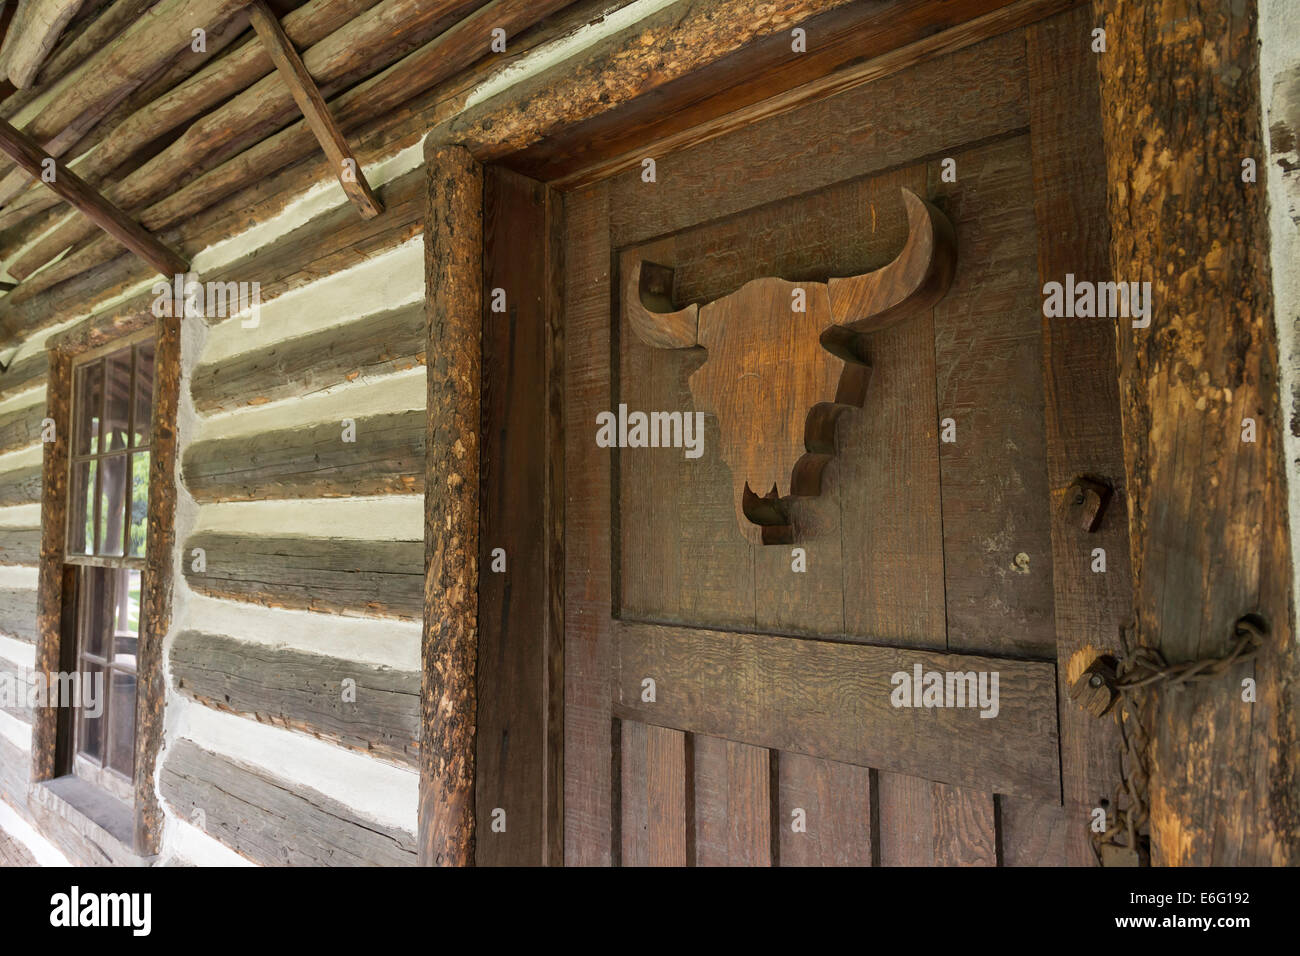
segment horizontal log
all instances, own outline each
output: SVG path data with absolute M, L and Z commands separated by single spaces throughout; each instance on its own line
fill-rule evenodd
M 425 364 L 425 324 L 423 301 L 405 306 L 235 355 L 222 361 L 199 365 L 191 376 L 191 389 L 195 408 L 205 414 L 313 394 L 358 378 L 369 378 Z
M 22 3 L 17 15 L 20 20 L 12 25 L 19 27 L 7 35 L 0 53 L 0 71 L 6 74 L 15 87 L 22 89 L 31 87 L 38 71 L 57 42 L 64 28 L 81 7 L 83 0 L 15 0 Z
M 0 414 L 0 454 L 28 447 L 39 442 L 41 434 L 41 424 L 45 416 L 45 405 L 42 400 L 31 405 Z
M 48 354 L 46 350 L 40 349 L 13 363 L 4 371 L 0 373 L 0 400 L 40 385 L 48 370 Z
M 214 708 L 255 716 L 259 721 L 306 732 L 351 748 L 414 766 L 418 758 L 420 673 L 319 655 L 292 648 L 275 647 L 187 629 L 177 636 L 170 652 L 170 668 L 178 689 Z M 351 700 L 345 700 L 343 681 L 352 680 Z
M 185 544 L 186 576 L 191 588 L 211 596 L 267 605 L 334 613 L 420 619 L 423 605 L 423 541 L 384 541 L 209 533 L 198 533 Z M 195 572 L 190 556 L 195 548 L 204 549 L 206 569 Z
M 423 171 L 418 168 L 379 189 L 387 214 L 374 220 L 358 220 L 350 206 L 338 207 L 211 275 L 203 275 L 203 281 L 258 281 L 262 303 L 345 269 L 420 233 L 423 219 Z M 31 328 L 52 323 L 70 310 L 91 311 L 73 304 L 85 301 L 83 282 L 96 283 L 96 277 L 87 275 L 50 291 L 54 294 L 25 302 L 14 299 L 16 292 L 0 300 L 0 340 L 30 333 Z M 148 316 L 155 297 L 147 290 L 51 340 L 59 343 L 86 334 L 85 324 L 102 324 L 110 338 L 123 316 Z M 149 277 L 148 270 L 125 257 L 112 263 L 114 280 L 96 296 L 113 295 Z
M 30 725 L 34 719 L 34 709 L 31 705 L 32 670 L 28 668 L 0 657 L 0 709 Z
M 30 103 L 47 94 L 54 84 L 110 43 L 116 36 L 134 23 L 156 0 L 116 0 L 111 5 L 101 11 L 69 40 L 65 34 L 65 41 L 55 48 L 38 75 L 38 82 L 35 87 L 17 91 L 0 103 L 0 116 L 12 119 Z
M 0 473 L 0 506 L 20 505 L 36 503 L 41 500 L 42 467 L 38 464 Z
M 427 89 L 480 61 L 492 61 L 480 55 L 490 40 L 490 30 L 500 27 L 512 37 L 566 4 L 564 0 L 522 4 L 502 2 L 489 4 L 379 74 L 340 95 L 330 106 L 337 123 L 344 132 L 375 121 Z M 196 213 L 264 178 L 269 174 L 312 154 L 317 142 L 305 122 L 299 121 L 191 181 L 139 213 L 141 221 L 168 241 L 173 241 L 162 230 L 175 223 L 188 225 Z M 124 279 L 105 286 L 94 274 L 74 285 L 70 281 L 104 265 L 113 249 L 96 239 L 84 251 L 74 253 L 30 279 L 0 309 L 0 342 L 11 334 L 8 329 L 32 329 L 48 323 L 53 315 L 89 311 L 94 301 L 102 301 L 128 284 Z M 11 316 L 9 308 L 43 294 L 55 281 L 69 286 L 55 290 L 57 298 L 46 296 L 39 306 Z M 232 231 L 228 227 L 222 235 L 206 235 L 194 244 L 195 252 Z M 31 237 L 48 228 L 48 220 L 34 221 Z M 408 120 L 422 130 L 427 121 L 416 115 Z M 104 293 L 88 298 L 87 287 Z M 390 202 L 381 191 L 380 195 L 392 213 Z M 316 175 L 307 175 L 304 182 L 315 182 Z
M 180 739 L 168 751 L 160 776 L 161 793 L 177 814 L 187 821 L 201 820 L 206 833 L 247 858 L 264 865 L 315 866 L 413 865 L 416 859 L 414 834 L 360 817 L 354 810 L 311 788 L 225 756 L 209 752 L 188 739 Z
M 213 31 L 246 4 L 248 0 L 160 0 L 140 16 L 113 41 L 106 43 L 50 88 L 42 98 L 30 121 L 22 125 L 30 139 L 43 143 L 86 114 L 101 112 L 165 68 L 174 55 L 190 47 L 193 29 L 198 25 Z
M 1 527 L 0 532 L 0 565 L 36 566 L 39 560 L 42 532 L 41 528 L 13 528 Z
M 0 796 L 13 806 L 25 806 L 27 802 L 27 791 L 30 777 L 31 759 L 30 753 L 15 746 L 5 736 L 0 736 Z
M 291 93 L 278 76 L 267 76 L 201 118 L 155 156 L 104 190 L 107 201 L 132 212 L 172 192 L 209 158 L 253 145 L 293 120 L 298 111 Z M 385 0 L 307 50 L 302 58 L 311 76 L 327 91 L 355 74 L 366 75 L 389 65 L 448 26 L 476 0 Z M 91 234 L 80 221 L 70 217 L 41 238 L 7 267 L 15 278 L 24 279 L 69 247 Z
M 411 410 L 353 420 L 351 428 L 355 440 L 345 442 L 342 421 L 199 442 L 190 446 L 184 455 L 183 474 L 187 488 L 198 501 L 256 500 L 274 498 L 309 498 L 422 492 L 426 426 L 424 410 Z
M 1060 783 L 1055 666 L 1049 663 L 825 641 L 625 623 L 615 627 L 618 665 L 613 705 L 616 716 L 773 749 L 796 752 L 987 792 L 1060 801 Z M 891 701 L 894 673 L 913 674 L 918 663 L 924 672 L 998 672 L 998 713 L 986 719 L 978 707 L 895 707 Z M 643 679 L 656 681 L 656 701 L 642 702 Z
M 0 591 L 0 632 L 29 643 L 34 643 L 36 634 L 37 602 L 37 592 L 35 588 L 22 588 L 2 587 Z
M 72 170 L 94 185 L 99 185 L 105 178 L 144 146 L 248 87 L 272 71 L 273 65 L 263 46 L 254 39 L 250 39 L 188 78 L 166 90 L 126 118 L 106 135 L 94 150 L 71 164 Z M 300 47 L 312 45 L 376 4 L 380 0 L 313 0 L 286 14 L 282 22 L 287 34 Z M 9 208 L 0 211 L 0 229 L 7 228 L 54 204 L 46 192 L 34 190 Z

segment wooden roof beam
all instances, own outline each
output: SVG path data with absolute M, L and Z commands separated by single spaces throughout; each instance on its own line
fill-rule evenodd
M 64 166 L 47 155 L 31 138 L 4 120 L 0 118 L 0 149 L 34 177 L 40 178 L 47 160 L 55 161 L 55 176 L 47 185 L 62 198 L 167 278 L 190 271 L 186 259 L 163 244 L 139 224 Z
M 324 98 L 279 21 L 263 0 L 253 0 L 248 9 L 250 19 L 277 70 L 283 77 L 306 121 L 332 165 L 344 191 L 365 219 L 374 218 L 383 212 L 383 207 L 372 191 L 356 158 L 329 110 Z
M 52 50 L 65 27 L 82 5 L 83 0 L 22 0 L 19 15 L 19 29 L 8 37 L 0 51 L 0 67 L 16 87 L 24 89 L 33 85 L 39 70 Z

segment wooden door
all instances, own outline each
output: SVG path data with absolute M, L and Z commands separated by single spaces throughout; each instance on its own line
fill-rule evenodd
M 654 183 L 637 170 L 567 194 L 565 205 L 565 860 L 571 865 L 1031 864 L 1091 862 L 1088 813 L 1112 791 L 1117 754 L 1107 724 L 1082 714 L 1063 693 L 1096 648 L 1111 646 L 1127 600 L 1127 554 L 1112 326 L 1108 320 L 1044 320 L 1042 282 L 1069 272 L 1107 280 L 1101 148 L 1086 15 L 1078 9 L 657 159 Z M 630 332 L 619 290 L 638 260 L 673 266 L 675 305 L 711 302 L 762 276 L 812 283 L 880 268 L 897 254 L 908 234 L 900 186 L 936 202 L 955 225 L 959 253 L 952 288 L 934 307 L 870 338 L 866 406 L 843 414 L 821 495 L 794 504 L 794 545 L 751 545 L 738 529 L 729 468 L 718 454 L 721 423 L 708 417 L 701 457 L 673 448 L 599 448 L 596 415 L 617 409 L 693 412 L 689 374 L 710 358 L 698 350 L 651 349 Z M 998 708 L 897 706 L 891 692 L 919 667 L 921 673 L 998 675 Z M 1085 531 L 1064 498 L 1076 474 L 1111 482 L 1117 492 L 1097 531 Z

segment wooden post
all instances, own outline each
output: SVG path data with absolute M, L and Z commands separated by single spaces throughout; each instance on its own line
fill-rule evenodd
M 1237 617 L 1252 611 L 1265 617 L 1270 631 L 1261 658 L 1210 681 L 1181 688 L 1159 688 L 1147 696 L 1153 864 L 1283 865 L 1300 861 L 1300 769 L 1294 760 L 1297 709 L 1290 578 L 1291 563 L 1271 295 L 1264 184 L 1242 182 L 1242 159 L 1263 157 L 1254 4 L 1215 0 L 1154 4 L 1144 0 L 1094 0 L 1096 26 L 1104 27 L 1106 49 L 1099 58 L 1114 280 L 1152 283 L 1150 326 L 1136 329 L 1128 318 L 1117 325 L 1135 611 L 1140 639 L 1176 662 L 1225 653 Z M 1245 678 L 1257 681 L 1254 703 L 1243 699 Z
M 481 418 L 482 253 L 483 173 L 469 151 L 457 146 L 433 146 L 426 151 L 428 198 L 425 234 L 428 381 L 425 504 L 426 579 L 422 665 L 419 830 L 419 861 L 422 865 L 467 866 L 474 863 L 475 833 L 474 795 L 477 697 L 475 689 L 478 625 L 479 481 L 479 434 Z

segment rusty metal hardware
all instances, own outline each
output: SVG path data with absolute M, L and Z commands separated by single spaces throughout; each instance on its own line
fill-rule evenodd
M 1090 534 L 1097 530 L 1113 491 L 1110 485 L 1101 480 L 1080 475 L 1073 481 L 1068 490 L 1066 504 L 1071 513 L 1075 514 L 1082 530 Z

